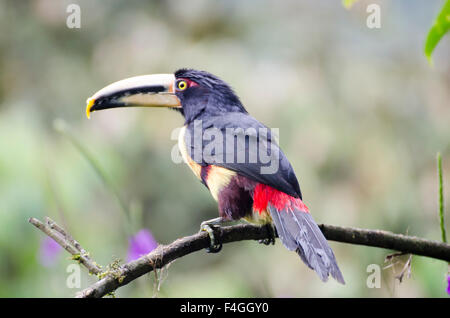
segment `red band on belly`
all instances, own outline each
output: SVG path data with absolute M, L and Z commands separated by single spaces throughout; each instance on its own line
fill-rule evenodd
M 290 209 L 290 210 L 297 209 L 304 212 L 309 213 L 309 209 L 307 207 L 300 198 L 295 198 L 285 193 L 266 185 L 260 183 L 256 185 L 254 190 L 253 201 L 253 209 L 261 213 L 266 210 L 269 202 L 273 206 L 279 211 Z

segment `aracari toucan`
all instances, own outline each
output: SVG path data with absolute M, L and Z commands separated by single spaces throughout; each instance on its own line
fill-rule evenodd
M 333 252 L 302 200 L 302 196 L 296 176 L 291 165 L 266 126 L 250 116 L 233 90 L 222 80 L 208 72 L 189 69 L 181 69 L 172 74 L 161 74 L 138 76 L 119 81 L 109 85 L 99 91 L 87 100 L 86 113 L 89 119 L 91 112 L 109 108 L 135 106 L 160 107 L 168 107 L 178 110 L 183 116 L 186 122 L 179 135 L 178 146 L 184 160 L 199 180 L 207 187 L 218 204 L 220 221 L 246 219 L 247 221 L 274 226 L 283 244 L 290 250 L 296 251 L 307 266 L 316 271 L 320 278 L 325 282 L 331 274 L 340 284 L 344 281 Z M 209 223 L 205 223 L 203 228 L 212 234 Z M 264 150 L 272 161 L 263 159 Z

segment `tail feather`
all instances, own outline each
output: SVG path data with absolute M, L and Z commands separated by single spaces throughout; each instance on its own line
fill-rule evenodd
M 306 265 L 312 269 L 318 274 L 322 281 L 327 281 L 329 274 L 340 283 L 345 284 L 344 279 L 337 264 L 334 254 L 322 232 L 309 213 L 296 209 L 277 210 L 273 205 L 269 203 L 268 208 L 282 243 L 290 250 L 295 250 Z

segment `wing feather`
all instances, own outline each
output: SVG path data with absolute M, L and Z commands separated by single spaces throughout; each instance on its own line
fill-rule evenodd
M 202 121 L 193 121 L 188 125 L 185 139 L 190 156 L 201 165 L 217 165 L 236 172 L 240 175 L 247 177 L 254 181 L 268 185 L 278 190 L 297 198 L 302 198 L 299 184 L 292 167 L 290 163 L 274 139 L 270 129 L 249 115 L 243 113 L 232 112 L 217 116 L 212 116 Z

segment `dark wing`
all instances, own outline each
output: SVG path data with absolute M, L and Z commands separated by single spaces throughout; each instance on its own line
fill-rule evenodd
M 202 165 L 217 165 L 234 171 L 257 182 L 268 185 L 291 196 L 302 198 L 300 188 L 292 166 L 273 138 L 270 129 L 249 115 L 237 112 L 231 112 L 218 116 L 210 116 L 205 119 L 195 121 L 189 124 L 185 138 L 189 154 L 193 160 Z

